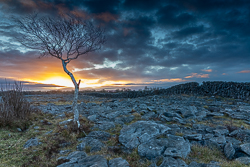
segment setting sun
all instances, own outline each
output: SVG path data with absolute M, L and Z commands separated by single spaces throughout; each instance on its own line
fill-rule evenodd
M 62 77 L 54 77 L 50 78 L 44 81 L 39 81 L 40 83 L 47 84 L 53 84 L 61 86 L 70 87 L 74 87 L 74 85 L 72 81 L 70 79 Z

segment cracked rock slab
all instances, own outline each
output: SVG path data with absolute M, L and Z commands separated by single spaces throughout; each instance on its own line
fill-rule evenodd
M 119 138 L 119 142 L 123 144 L 126 148 L 130 149 L 134 149 L 135 148 L 140 144 L 144 143 L 153 138 L 160 135 L 165 133 L 166 131 L 170 130 L 170 128 L 164 125 L 156 123 L 152 121 L 138 121 L 130 125 L 123 127 L 121 131 L 120 132 Z

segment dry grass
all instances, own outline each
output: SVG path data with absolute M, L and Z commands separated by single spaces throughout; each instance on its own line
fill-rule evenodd
M 199 163 L 207 163 L 207 164 L 213 161 L 219 162 L 219 165 L 222 167 L 246 167 L 249 165 L 245 165 L 237 161 L 228 161 L 223 153 L 219 150 L 215 148 L 212 149 L 205 146 L 195 145 L 193 145 L 191 149 L 191 153 L 189 154 L 189 158 L 183 160 L 188 164 L 193 160 Z
M 35 115 L 39 115 L 40 111 L 36 108 L 32 108 L 30 104 L 24 96 L 21 83 L 16 82 L 15 81 L 13 85 L 9 84 L 6 83 L 6 88 L 4 89 L 2 88 L 0 93 L 1 97 L 0 102 L 0 127 L 19 128 L 23 130 L 27 129 L 31 124 L 33 119 Z
M 80 121 L 81 125 L 79 130 L 74 124 L 68 124 L 68 129 L 64 129 L 63 126 L 59 126 L 59 122 L 66 120 L 70 118 L 74 118 L 72 114 L 67 114 L 66 119 L 54 119 L 54 115 L 40 113 L 34 116 L 34 119 L 32 120 L 32 124 L 27 131 L 19 132 L 15 129 L 5 128 L 1 128 L 0 131 L 0 167 L 17 166 L 28 167 L 33 166 L 37 166 L 52 167 L 57 165 L 56 159 L 63 155 L 58 154 L 60 150 L 68 150 L 76 151 L 76 146 L 80 143 L 76 140 L 86 135 L 82 132 L 83 130 L 87 133 L 89 133 L 91 128 L 94 125 L 84 117 L 80 116 Z M 35 147 L 24 149 L 23 145 L 31 138 L 36 137 L 43 143 Z M 63 148 L 59 145 L 64 143 L 69 143 L 71 144 Z M 45 133 L 51 131 L 53 132 L 45 136 Z M 39 126 L 38 130 L 34 129 L 35 126 Z M 52 125 L 48 125 L 49 121 Z M 43 122 L 39 121 L 43 119 Z

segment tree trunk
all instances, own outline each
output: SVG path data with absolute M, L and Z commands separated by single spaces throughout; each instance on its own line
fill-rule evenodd
M 77 105 L 78 97 L 79 88 L 81 80 L 80 79 L 78 83 L 77 83 L 72 73 L 68 71 L 67 67 L 66 69 L 67 62 L 66 62 L 63 60 L 62 59 L 62 63 L 64 71 L 69 75 L 75 87 L 74 96 L 73 102 L 72 106 L 74 114 L 74 123 L 78 125 L 78 127 L 80 127 L 79 118 L 79 113 Z

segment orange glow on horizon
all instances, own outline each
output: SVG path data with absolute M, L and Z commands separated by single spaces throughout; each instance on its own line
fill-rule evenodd
M 118 85 L 123 86 L 128 83 L 130 82 L 126 81 L 104 81 L 100 82 L 100 79 L 81 79 L 80 88 L 85 88 L 89 87 L 96 88 L 106 86 L 114 86 L 112 85 L 120 86 Z M 49 77 L 46 79 L 42 80 L 24 79 L 23 80 L 31 82 L 39 83 L 44 84 L 51 84 L 66 87 L 73 88 L 74 86 L 74 85 L 70 78 L 61 76 L 58 76 L 54 77 Z M 76 80 L 77 82 L 79 81 L 77 80 Z M 60 88 L 62 87 L 57 87 Z

